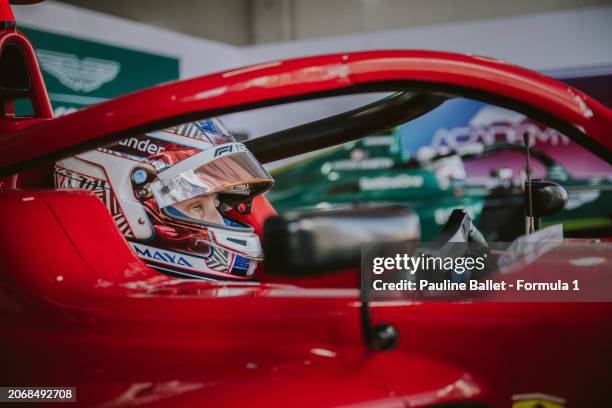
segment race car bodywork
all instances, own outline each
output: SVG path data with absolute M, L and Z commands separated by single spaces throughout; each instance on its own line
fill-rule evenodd
M 488 241 L 510 241 L 524 233 L 524 192 L 516 173 L 500 177 L 499 172 L 505 170 L 499 160 L 505 152 L 516 152 L 521 159 L 522 144 L 499 143 L 487 146 L 476 145 L 478 152 L 455 152 L 419 161 L 407 155 L 402 145 L 401 132 L 396 128 L 385 133 L 374 135 L 333 148 L 313 156 L 274 169 L 275 188 L 266 195 L 277 211 L 282 212 L 303 209 L 358 206 L 373 202 L 396 203 L 406 205 L 415 210 L 419 216 L 422 240 L 429 240 L 439 233 L 454 208 L 465 208 Z M 548 224 L 563 222 L 566 236 L 596 237 L 612 235 L 612 214 L 608 205 L 612 200 L 612 181 L 606 177 L 574 178 L 560 163 L 544 153 L 532 148 L 533 161 L 538 161 L 542 168 L 541 177 L 558 182 L 569 191 L 569 205 L 559 214 L 547 219 Z M 469 170 L 471 163 L 489 157 L 488 169 L 494 174 L 488 177 L 473 177 Z
M 612 308 L 609 303 L 400 302 L 371 304 L 372 320 L 393 322 L 401 336 L 396 348 L 384 353 L 367 348 L 361 335 L 359 291 L 355 288 L 325 288 L 324 277 L 313 277 L 308 287 L 277 283 L 263 270 L 258 271 L 260 282 L 244 283 L 177 280 L 151 270 L 131 251 L 102 202 L 87 192 L 52 191 L 50 163 L 55 159 L 188 120 L 329 95 L 386 90 L 419 92 L 411 100 L 417 116 L 438 104 L 437 95 L 451 92 L 507 104 L 530 113 L 610 160 L 612 112 L 580 92 L 538 74 L 502 62 L 479 57 L 427 51 L 385 51 L 339 54 L 272 62 L 157 86 L 53 119 L 33 50 L 10 23 L 0 31 L 0 54 L 3 76 L 12 69 L 25 69 L 31 81 L 2 83 L 2 113 L 0 120 L 1 227 L 0 232 L 0 384 L 5 385 L 75 386 L 79 404 L 90 406 L 387 406 L 502 407 L 528 395 L 554 399 L 570 406 L 610 406 L 609 382 L 612 359 Z M 340 132 L 338 137 L 293 140 L 270 137 L 250 141 L 249 147 L 263 163 L 358 138 L 359 134 Z M 573 259 L 603 255 L 597 246 L 582 245 L 574 249 L 556 248 L 531 262 L 514 265 L 516 274 L 585 272 Z M 254 201 L 250 222 L 260 234 L 263 221 L 275 212 L 264 197 Z M 29 97 L 34 108 L 33 117 L 14 117 L 13 101 Z M 382 129 L 404 122 L 409 114 L 394 119 L 374 112 Z M 373 120 L 361 125 L 363 135 L 376 131 Z M 605 275 L 610 260 L 588 270 Z M 5 59 L 11 46 L 17 46 L 11 60 Z M 3 21 L 9 21 L 2 1 Z

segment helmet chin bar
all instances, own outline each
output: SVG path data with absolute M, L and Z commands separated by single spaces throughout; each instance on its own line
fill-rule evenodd
M 192 224 L 176 220 L 157 211 L 154 205 L 143 201 L 143 205 L 147 214 L 153 222 L 156 231 L 165 241 L 180 242 L 189 241 L 188 248 L 196 247 L 195 243 L 201 240 L 201 236 L 206 234 L 202 228 L 196 228 Z
M 152 199 L 147 202 L 143 203 L 143 207 L 153 223 L 156 233 L 153 239 L 149 241 L 132 241 L 131 244 L 142 259 L 160 272 L 183 277 L 188 276 L 203 279 L 235 279 L 242 280 L 251 278 L 258 262 L 262 260 L 260 239 L 249 229 L 241 227 L 242 232 L 234 231 L 225 231 L 211 227 L 202 227 L 170 217 L 159 210 L 155 201 Z M 243 242 L 244 252 L 236 244 Z
M 194 253 L 201 253 L 202 251 L 197 249 L 204 243 L 207 245 L 220 246 L 225 250 L 230 251 L 242 256 L 246 256 L 256 260 L 263 260 L 260 247 L 257 255 L 249 251 L 242 252 L 234 248 L 228 247 L 219 242 L 211 237 L 208 228 L 215 230 L 240 233 L 245 234 L 254 234 L 254 229 L 250 226 L 241 227 L 221 226 L 206 223 L 202 222 L 198 224 L 177 219 L 166 214 L 162 211 L 157 210 L 157 205 L 151 200 L 143 203 L 145 210 L 153 222 L 154 226 L 161 228 L 155 228 L 156 232 L 160 235 L 168 242 L 178 243 L 187 241 L 186 247 Z M 163 227 L 172 230 L 164 230 Z

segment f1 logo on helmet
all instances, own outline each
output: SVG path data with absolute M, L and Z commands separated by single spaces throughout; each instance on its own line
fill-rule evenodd
M 234 143 L 236 144 L 229 144 L 223 145 L 217 148 L 214 153 L 214 158 L 224 155 L 236 152 L 245 152 L 249 150 L 244 145 L 239 143 Z

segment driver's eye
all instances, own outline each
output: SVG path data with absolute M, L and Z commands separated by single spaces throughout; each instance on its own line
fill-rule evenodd
M 190 208 L 190 212 L 197 214 L 201 214 L 203 212 L 202 210 L 202 206 L 199 204 L 198 204 L 191 207 Z

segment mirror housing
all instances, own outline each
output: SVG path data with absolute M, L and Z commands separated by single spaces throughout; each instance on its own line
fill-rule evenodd
M 525 190 L 526 210 L 527 215 L 536 218 L 553 215 L 561 211 L 567 203 L 568 199 L 568 194 L 564 187 L 552 181 L 541 179 L 534 179 L 527 183 Z M 529 202 L 529 183 L 531 186 L 531 213 Z
M 289 276 L 303 276 L 326 273 L 359 266 L 361 261 L 361 249 L 363 245 L 383 242 L 418 241 L 420 237 L 420 226 L 418 217 L 415 212 L 404 206 L 398 205 L 378 205 L 367 207 L 312 211 L 275 216 L 268 218 L 265 223 L 263 240 L 264 262 L 266 273 Z
M 564 187 L 552 181 L 541 179 L 526 180 L 525 189 L 525 212 L 528 217 L 532 217 L 535 231 L 540 229 L 540 217 L 547 216 L 553 215 L 561 211 L 567 203 L 568 199 L 568 194 Z

